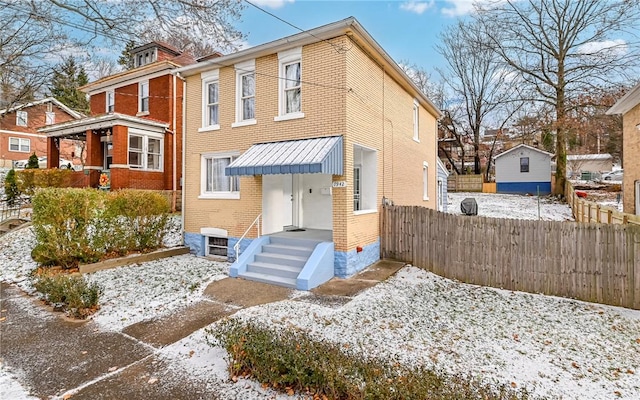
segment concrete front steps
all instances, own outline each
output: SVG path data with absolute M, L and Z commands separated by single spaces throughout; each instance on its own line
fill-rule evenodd
M 230 272 L 231 276 L 243 278 L 249 280 L 277 285 L 302 290 L 308 290 L 325 282 L 333 277 L 333 243 L 316 240 L 273 236 L 265 236 L 253 240 L 251 244 L 241 255 L 232 266 Z

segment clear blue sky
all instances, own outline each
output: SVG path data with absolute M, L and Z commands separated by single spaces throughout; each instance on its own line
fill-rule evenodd
M 471 0 L 388 1 L 365 0 L 361 1 L 273 0 L 250 0 L 252 3 L 302 29 L 310 29 L 346 18 L 351 16 L 355 17 L 396 62 L 405 61 L 416 64 L 434 75 L 436 67 L 444 67 L 444 61 L 434 48 L 439 33 L 446 26 L 455 22 L 457 17 L 464 15 L 471 5 Z M 246 3 L 240 23 L 236 26 L 247 35 L 246 40 L 250 47 L 300 32 L 300 31 Z

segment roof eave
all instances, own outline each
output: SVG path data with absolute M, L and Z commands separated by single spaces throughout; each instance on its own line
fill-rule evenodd
M 607 110 L 605 114 L 610 115 L 625 114 L 640 103 L 640 83 L 634 87 L 627 93 L 616 102 L 611 108 Z

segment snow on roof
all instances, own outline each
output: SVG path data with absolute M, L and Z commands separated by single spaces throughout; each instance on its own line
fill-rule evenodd
M 605 154 L 585 154 L 567 155 L 567 159 L 568 161 L 597 160 L 610 160 L 614 157 L 611 155 L 607 153 L 603 153 Z

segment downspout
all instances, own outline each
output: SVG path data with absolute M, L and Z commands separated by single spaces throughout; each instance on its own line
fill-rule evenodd
M 176 124 L 177 102 L 177 85 L 176 76 L 174 73 L 173 78 L 173 119 L 172 124 L 174 132 L 173 138 L 172 163 L 172 208 L 174 212 L 177 208 L 176 203 L 176 195 L 177 185 L 176 181 L 177 177 L 176 173 L 177 171 L 177 142 L 176 135 L 178 131 Z
M 181 181 L 183 182 L 185 177 L 186 137 L 185 131 L 186 123 L 186 81 L 178 72 L 174 74 L 174 80 L 176 76 L 181 79 L 183 83 L 182 104 L 182 147 L 181 158 L 182 162 L 181 171 Z M 182 208 L 181 215 L 182 244 L 184 245 L 185 217 L 183 216 L 186 214 Z M 184 208 L 186 193 L 184 186 L 184 184 L 182 184 L 181 198 L 182 206 Z M 174 116 L 175 119 L 175 113 Z

